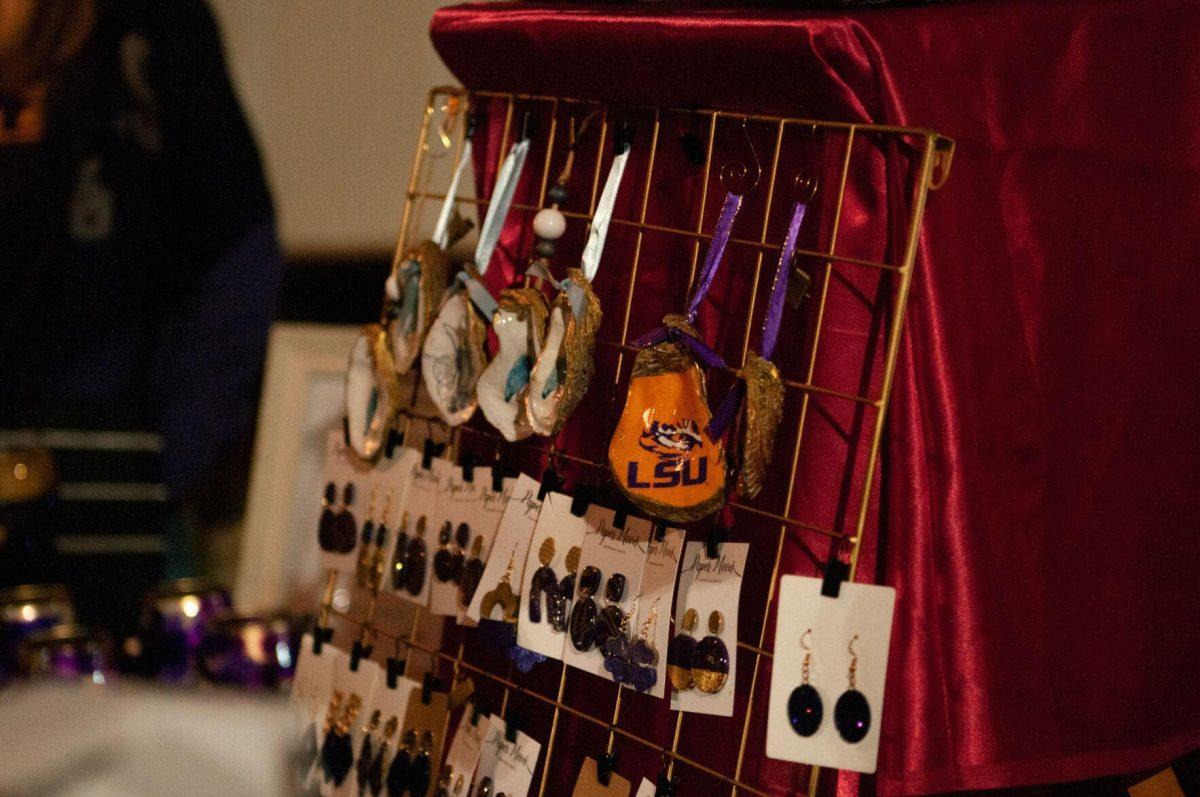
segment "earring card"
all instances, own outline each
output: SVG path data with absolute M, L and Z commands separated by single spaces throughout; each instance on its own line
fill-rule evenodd
M 649 621 L 649 640 L 658 655 L 656 682 L 647 693 L 661 699 L 665 694 L 667 649 L 670 641 L 670 609 L 677 582 L 686 533 L 683 529 L 665 528 L 662 542 L 650 537 L 641 584 L 637 625 L 631 627 L 631 636 L 640 634 L 642 625 Z
M 513 742 L 507 740 L 507 725 L 504 719 L 497 714 L 491 718 L 476 772 L 475 793 L 480 794 L 479 785 L 486 779 L 492 780 L 491 795 L 505 794 L 511 797 L 525 797 L 529 791 L 540 754 L 541 744 L 522 732 L 518 731 Z
M 332 679 L 332 664 L 335 658 L 336 649 L 331 646 L 324 647 L 320 656 L 312 652 L 312 633 L 305 633 L 301 640 L 291 690 L 290 703 L 301 713 L 314 714 L 322 710 L 328 700 Z
M 656 784 L 648 779 L 643 777 L 640 783 L 637 791 L 634 795 L 634 797 L 657 797 L 657 788 Z
M 380 514 L 379 520 L 386 524 L 388 531 L 383 550 L 383 559 L 384 571 L 380 586 L 381 591 L 392 591 L 392 565 L 394 560 L 397 538 L 410 496 L 416 468 L 420 467 L 421 453 L 411 447 L 396 448 L 394 456 L 391 460 L 383 459 L 380 463 L 387 462 L 387 469 L 380 471 L 380 477 L 375 488 L 378 495 L 382 496 L 385 503 L 390 493 L 392 499 L 390 508 L 386 515 Z M 413 528 L 410 522 L 409 531 Z
M 732 717 L 736 683 L 738 610 L 741 588 L 749 547 L 748 543 L 721 543 L 717 559 L 708 559 L 705 542 L 689 542 L 685 548 L 675 608 L 676 633 L 680 632 L 682 619 L 687 609 L 694 609 L 698 616 L 694 635 L 698 644 L 712 634 L 709 624 L 714 611 L 721 615 L 720 631 L 716 634 L 728 654 L 728 678 L 719 691 L 709 694 L 695 687 L 685 692 L 672 692 L 671 707 L 680 711 Z
M 625 576 L 626 584 L 621 598 L 616 604 L 623 613 L 628 613 L 641 589 L 642 578 L 652 527 L 649 520 L 627 515 L 623 528 L 614 526 L 615 511 L 592 503 L 585 514 L 587 522 L 576 581 L 575 594 L 571 605 L 573 610 L 580 601 L 581 584 L 584 571 L 589 567 L 594 567 L 600 571 L 599 587 L 591 598 L 600 610 L 611 604 L 606 597 L 606 589 L 609 579 L 617 573 Z M 595 644 L 588 651 L 579 651 L 569 638 L 564 645 L 563 659 L 568 665 L 611 680 L 611 676 L 604 666 L 604 655 Z
M 432 561 L 436 546 L 437 530 L 432 524 L 438 513 L 438 506 L 451 466 L 447 460 L 434 458 L 427 469 L 419 461 L 412 473 L 412 480 L 408 490 L 398 529 L 403 528 L 407 536 L 407 551 L 396 550 L 396 555 L 407 570 L 415 563 L 425 572 L 416 582 L 410 581 L 396 589 L 390 578 L 384 579 L 399 598 L 419 606 L 428 606 L 432 576 Z M 424 549 L 424 562 L 409 562 L 414 558 L 408 553 L 418 551 L 422 545 Z M 409 588 L 415 585 L 420 587 L 415 590 Z
M 448 711 L 448 696 L 445 692 L 432 691 L 430 695 L 431 701 L 427 704 L 422 701 L 422 686 L 414 685 L 410 691 L 401 731 L 414 730 L 419 739 L 427 732 L 432 735 L 432 745 L 429 752 L 431 779 L 427 794 L 432 795 L 437 787 L 437 777 L 441 770 L 442 739 Z
M 372 691 L 372 703 L 370 711 L 360 715 L 361 721 L 357 723 L 354 751 L 356 758 L 360 753 L 364 734 L 363 727 L 367 725 L 373 713 L 379 711 L 378 727 L 372 737 L 373 752 L 378 753 L 385 737 L 384 733 L 389 722 L 394 720 L 396 724 L 393 732 L 387 739 L 388 749 L 392 756 L 400 743 L 403 731 L 401 724 L 405 716 L 408 702 L 414 682 L 400 678 L 395 689 L 388 688 L 385 674 L 382 668 L 377 668 L 375 676 L 375 684 Z M 346 784 L 335 792 L 339 795 L 358 795 L 366 792 L 370 785 L 358 782 L 359 769 L 357 759 L 348 781 L 353 781 L 353 788 Z M 385 767 L 391 761 L 385 759 Z
M 341 661 L 337 662 L 333 678 L 334 688 L 343 691 L 347 701 L 356 694 L 361 700 L 361 707 L 349 726 L 348 732 L 351 742 L 351 748 L 355 757 L 359 755 L 365 728 L 376 708 L 378 689 L 385 684 L 378 665 L 368 660 L 359 661 L 358 670 L 351 670 L 349 666 L 350 657 L 343 654 Z M 323 785 L 333 797 L 346 797 L 356 793 L 356 775 L 353 767 L 340 786 L 327 783 Z
M 464 479 L 461 466 L 454 466 L 449 470 L 431 527 L 431 560 L 435 560 L 441 550 L 456 551 L 458 547 L 455 535 L 460 523 L 469 526 L 477 505 L 482 499 L 484 482 L 476 475 L 470 483 Z M 441 616 L 457 616 L 459 607 L 458 584 L 452 579 L 442 581 L 434 565 L 430 587 L 429 609 L 431 614 Z M 449 524 L 450 538 L 444 550 L 438 538 L 445 524 Z M 468 533 L 468 547 L 461 552 L 464 558 L 470 550 Z
M 471 560 L 471 554 L 476 538 L 480 540 L 480 564 L 487 564 L 503 514 L 511 495 L 517 484 L 517 478 L 505 478 L 502 482 L 500 491 L 492 491 L 492 468 L 476 467 L 473 478 L 481 483 L 481 500 L 474 505 L 473 519 L 469 523 L 471 530 L 468 546 L 467 560 Z M 469 605 L 463 605 L 460 601 L 457 624 L 471 627 L 479 624 L 467 616 Z
M 822 579 L 786 575 L 781 579 L 767 726 L 766 754 L 771 758 L 866 773 L 875 773 L 896 590 L 889 587 L 850 583 L 841 583 L 839 597 L 832 598 L 821 595 Z M 841 737 L 834 723 L 836 701 L 849 688 L 848 675 L 852 657 L 849 646 L 855 636 L 856 688 L 866 699 L 870 714 L 869 730 L 862 740 L 851 744 Z M 793 690 L 801 685 L 804 650 L 800 640 L 807 634 L 811 657 L 809 683 L 821 697 L 823 715 L 815 734 L 804 738 L 794 731 L 789 718 L 788 702 Z
M 473 710 L 469 705 L 462 714 L 453 739 L 446 757 L 446 765 L 449 769 L 449 780 L 446 791 L 447 797 L 467 797 L 473 778 L 491 722 L 491 717 L 481 712 L 473 724 L 472 720 Z
M 554 573 L 556 581 L 561 582 L 568 574 L 567 557 L 570 550 L 577 547 L 581 550 L 587 525 L 586 516 L 575 516 L 571 511 L 572 498 L 566 494 L 551 492 L 545 498 L 533 534 L 524 568 L 524 577 L 519 615 L 517 645 L 553 659 L 561 659 L 567 634 L 555 630 L 550 621 L 548 612 L 550 596 L 545 594 L 535 598 L 532 588 L 533 575 L 543 566 L 540 558 L 544 546 L 554 551 L 548 566 Z M 530 613 L 530 600 L 540 600 L 540 621 L 532 622 Z
M 598 765 L 595 759 L 589 757 L 584 759 L 581 769 L 572 793 L 572 797 L 629 797 L 631 786 L 631 782 L 614 772 L 611 772 L 608 786 L 601 784 L 598 778 Z
M 322 478 L 322 491 L 329 483 L 334 485 L 336 494 L 331 506 L 337 525 L 328 525 L 322 518 L 315 526 L 320 554 L 319 561 L 322 570 L 355 573 L 361 527 L 367 515 L 369 497 L 365 488 L 373 472 L 370 467 L 359 460 L 345 443 L 342 433 L 338 430 L 329 432 L 326 439 Z M 353 500 L 348 506 L 344 502 L 347 485 L 353 485 Z M 322 495 L 313 495 L 314 506 L 320 506 Z M 319 515 L 326 518 L 325 507 L 321 507 Z
M 505 574 L 509 574 L 509 585 L 514 595 L 519 596 L 523 582 L 523 574 L 528 548 L 542 503 L 538 498 L 540 484 L 533 478 L 523 474 L 518 479 L 505 508 L 492 548 L 494 555 L 489 556 L 483 576 L 467 611 L 467 617 L 477 623 L 481 619 L 481 607 L 486 596 L 499 585 Z M 489 619 L 502 620 L 498 605 Z

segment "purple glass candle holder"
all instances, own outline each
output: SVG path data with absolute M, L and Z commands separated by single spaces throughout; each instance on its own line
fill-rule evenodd
M 218 615 L 208 622 L 199 652 L 201 671 L 207 679 L 214 683 L 239 686 L 250 690 L 276 690 L 291 683 L 299 648 L 298 624 L 288 614 L 281 612 L 260 613 L 230 610 Z
M 31 635 L 60 624 L 74 623 L 74 612 L 70 597 L 64 586 L 52 585 L 23 585 L 0 591 L 0 683 L 17 672 L 20 643 Z
M 165 683 L 182 683 L 194 680 L 197 675 L 197 653 L 203 638 L 206 623 L 229 607 L 231 602 L 226 589 L 200 579 L 182 579 L 161 585 L 150 591 L 144 600 L 141 628 L 141 655 L 137 670 Z
M 82 680 L 98 684 L 107 684 L 113 682 L 114 676 L 111 640 L 105 633 L 78 625 L 71 624 L 56 626 L 30 635 L 21 642 L 19 650 L 20 674 L 33 678 L 51 678 L 63 680 Z

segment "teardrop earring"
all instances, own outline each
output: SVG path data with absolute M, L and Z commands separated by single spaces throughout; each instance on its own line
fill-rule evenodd
M 391 716 L 384 727 L 379 749 L 367 770 L 367 783 L 371 797 L 379 797 L 383 787 L 383 774 L 385 757 L 392 738 L 396 733 L 398 726 L 398 720 L 396 716 Z
M 802 737 L 812 736 L 818 729 L 823 717 L 823 705 L 819 692 L 809 683 L 812 654 L 810 642 L 813 630 L 809 627 L 802 636 L 800 642 L 805 653 L 802 665 L 802 683 L 792 691 L 788 701 L 788 716 L 794 731 Z
M 454 541 L 455 545 L 452 557 L 451 567 L 452 571 L 452 579 L 455 584 L 461 584 L 462 575 L 464 567 L 468 543 L 470 539 L 470 526 L 466 523 L 459 523 L 454 532 Z
M 446 583 L 452 580 L 454 573 L 453 559 L 454 555 L 450 548 L 453 527 L 451 521 L 445 521 L 438 533 L 438 549 L 434 557 L 434 572 L 437 579 L 440 583 Z
M 412 764 L 417 742 L 416 732 L 410 729 L 404 732 L 401 744 L 390 766 L 386 781 L 386 785 L 388 797 L 402 797 L 408 787 Z
M 381 710 L 374 710 L 367 724 L 362 729 L 363 735 L 358 757 L 355 763 L 355 769 L 359 795 L 365 794 L 367 783 L 367 774 L 374 757 L 373 736 L 377 730 L 381 721 Z
M 416 522 L 414 536 L 409 540 L 406 553 L 404 566 L 405 576 L 404 588 L 410 595 L 415 596 L 420 595 L 425 583 L 426 546 L 423 538 L 426 530 L 426 517 L 421 515 Z
M 431 777 L 431 755 L 433 744 L 433 737 L 431 731 L 426 731 L 420 736 L 419 750 L 411 766 L 408 781 L 409 795 L 424 795 L 429 789 Z
M 377 594 L 381 588 L 384 571 L 384 549 L 387 544 L 388 536 L 387 518 L 391 510 L 393 494 L 390 490 L 385 500 L 383 512 L 381 519 L 375 530 L 374 543 L 367 565 L 367 587 L 373 594 Z
M 620 573 L 614 573 L 608 580 L 605 587 L 605 597 L 608 603 L 600 612 L 595 631 L 595 644 L 603 649 L 604 644 L 611 638 L 622 633 L 622 627 L 625 621 L 625 613 L 619 603 L 623 598 L 627 582 L 626 577 Z
M 339 554 L 347 554 L 353 551 L 358 538 L 357 520 L 351 509 L 354 502 L 356 491 L 353 483 L 348 483 L 343 486 L 341 508 L 332 522 L 331 544 L 325 549 L 331 552 Z
M 460 588 L 459 593 L 460 607 L 465 610 L 471 603 L 481 580 L 485 567 L 482 557 L 483 536 L 476 536 L 471 545 L 470 557 L 465 561 L 460 581 Z
M 372 489 L 369 501 L 368 510 L 361 529 L 358 558 L 356 569 L 356 583 L 360 589 L 367 589 L 369 582 L 369 573 L 371 552 L 370 548 L 374 538 L 376 493 Z
M 571 611 L 569 623 L 571 642 L 579 652 L 586 652 L 593 647 L 599 610 L 593 596 L 599 588 L 602 573 L 597 567 L 589 566 L 579 576 L 579 596 Z
M 712 611 L 708 621 L 709 635 L 698 642 L 692 660 L 692 676 L 698 689 L 706 694 L 715 694 L 723 688 L 728 678 L 729 666 L 729 656 L 728 649 L 720 636 L 724 626 L 723 615 L 718 611 Z
M 528 616 L 530 621 L 534 623 L 540 623 L 542 611 L 542 595 L 546 596 L 548 614 L 553 605 L 558 585 L 558 578 L 550 566 L 555 554 L 555 543 L 553 537 L 547 537 L 540 546 L 538 555 L 541 566 L 535 571 L 531 579 L 528 606 Z
M 335 510 L 335 504 L 337 497 L 337 490 L 334 482 L 329 482 L 325 487 L 321 502 L 322 509 L 318 524 L 318 540 L 320 547 L 324 550 L 332 550 L 333 542 L 336 531 L 337 510 Z
M 407 512 L 402 514 L 393 555 L 392 568 L 392 589 L 397 592 L 403 589 L 406 577 L 405 566 L 408 544 L 408 526 L 409 520 Z
M 852 657 L 848 672 L 848 688 L 839 698 L 834 707 L 834 722 L 840 736 L 848 743 L 856 743 L 862 740 L 870 730 L 871 716 L 870 708 L 866 697 L 856 689 L 857 656 L 854 650 L 854 645 L 859 635 L 854 635 L 847 647 Z
M 549 622 L 554 630 L 559 633 L 565 632 L 568 626 L 569 614 L 569 605 L 575 591 L 576 573 L 578 568 L 581 552 L 580 546 L 574 546 L 568 550 L 566 558 L 566 565 L 568 572 L 559 583 L 551 596 L 547 610 Z
M 692 633 L 698 623 L 698 614 L 695 609 L 690 608 L 685 611 L 680 625 L 681 631 L 669 642 L 667 657 L 667 673 L 672 686 L 677 691 L 688 691 L 695 687 L 691 666 L 697 643 Z

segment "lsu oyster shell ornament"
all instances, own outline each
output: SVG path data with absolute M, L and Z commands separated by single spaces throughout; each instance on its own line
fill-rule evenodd
M 663 319 L 662 326 L 633 342 L 641 349 L 635 358 L 626 403 L 609 446 L 609 465 L 617 485 L 635 506 L 650 514 L 676 522 L 691 522 L 711 513 L 723 505 L 726 473 L 724 452 L 720 440 L 709 433 L 710 415 L 702 367 L 724 367 L 722 358 L 698 338 L 694 323 L 700 303 L 714 279 L 743 196 L 728 192 L 698 281 L 685 316 L 670 314 Z
M 458 274 L 456 282 L 445 294 L 439 311 L 425 338 L 422 350 L 421 372 L 426 389 L 444 421 L 451 427 L 461 425 L 473 415 L 478 404 L 476 385 L 487 364 L 484 348 L 486 324 L 496 310 L 496 303 L 479 280 L 486 271 L 497 243 L 529 150 L 529 138 L 524 134 L 513 146 L 501 166 L 475 251 L 474 268 L 467 266 Z
M 533 222 L 538 238 L 538 258 L 530 267 L 529 274 L 546 280 L 559 291 L 551 306 L 545 340 L 531 374 L 526 406 L 530 426 L 537 434 L 553 436 L 558 433 L 587 391 L 594 369 L 595 337 L 602 318 L 600 303 L 591 287 L 599 266 L 613 209 L 630 152 L 628 130 L 624 129 L 615 141 L 616 153 L 594 214 L 579 269 L 572 268 L 560 283 L 549 272 L 547 260 L 553 253 L 555 241 L 565 228 L 565 219 L 557 207 L 568 199 L 565 184 L 569 178 L 574 152 L 575 133 L 572 129 L 572 145 L 566 165 L 556 184 L 548 193 L 553 205 L 539 213 Z
M 759 352 L 748 351 L 744 367 L 738 372 L 739 379 L 722 403 L 711 425 L 710 432 L 714 439 L 720 439 L 744 405 L 745 413 L 741 443 L 741 461 L 738 470 L 736 492 L 751 500 L 761 491 L 771 457 L 784 400 L 784 386 L 778 369 L 771 360 L 778 338 L 788 287 L 789 271 L 807 206 L 816 190 L 816 181 L 798 175 L 795 184 L 799 196 L 793 203 L 789 224 L 776 269 L 763 327 Z

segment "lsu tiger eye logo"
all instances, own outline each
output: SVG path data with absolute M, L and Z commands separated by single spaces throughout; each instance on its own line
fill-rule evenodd
M 631 488 L 668 488 L 683 485 L 702 484 L 707 480 L 708 456 L 693 457 L 691 452 L 704 446 L 700 431 L 694 420 L 684 418 L 681 424 L 674 424 L 651 421 L 645 424 L 638 441 L 641 448 L 655 455 L 659 459 L 654 468 L 652 481 L 639 481 L 638 462 L 628 461 L 626 485 Z

